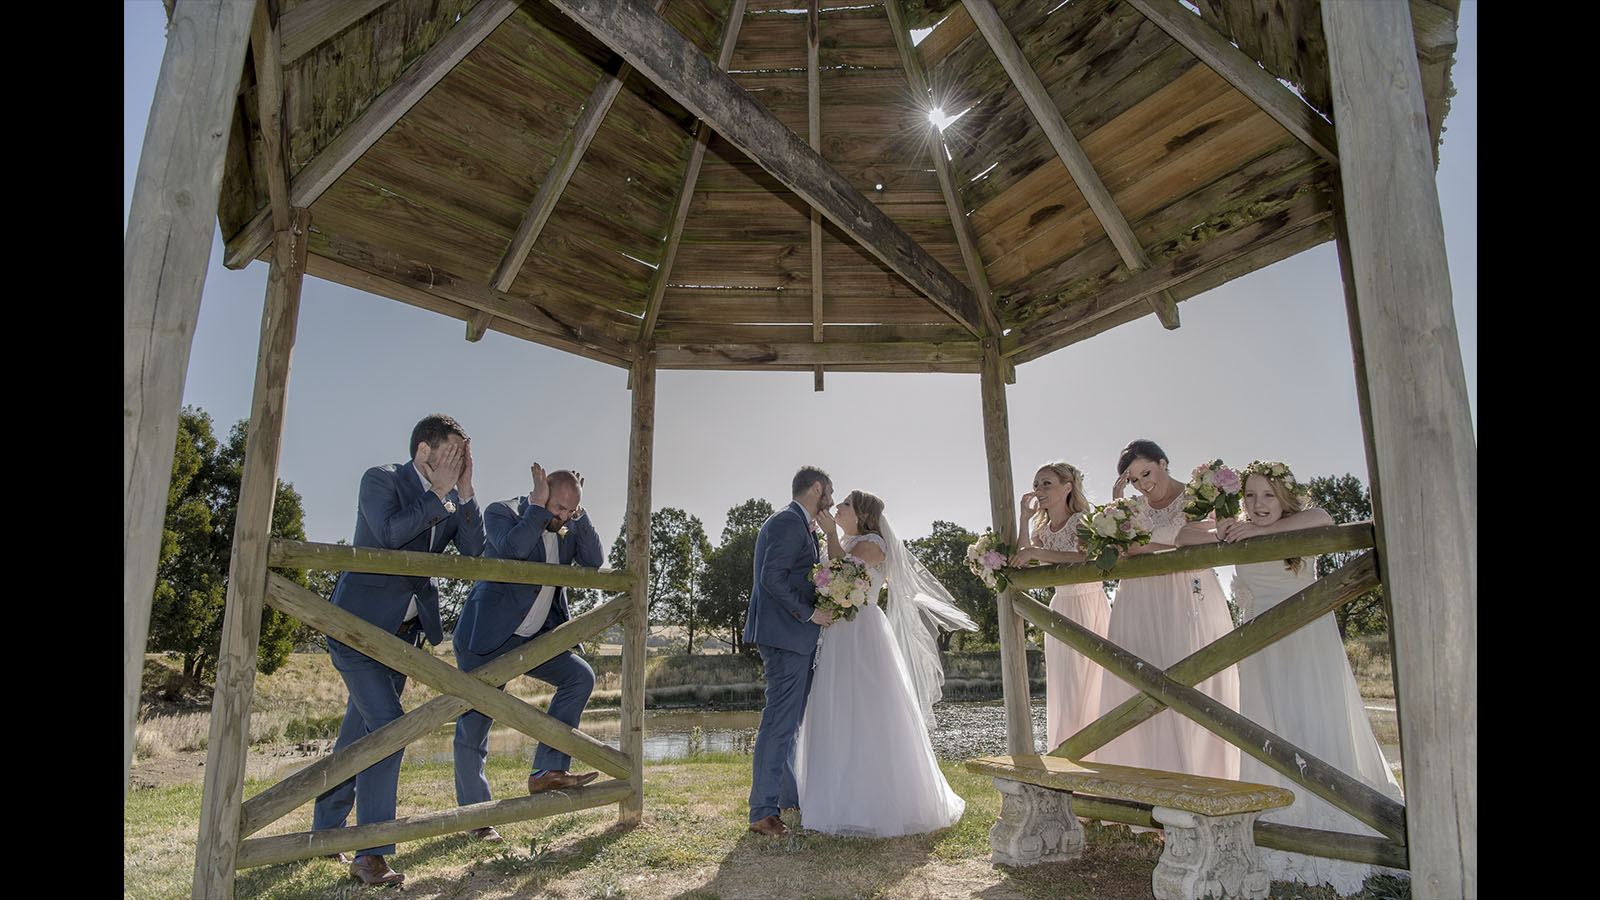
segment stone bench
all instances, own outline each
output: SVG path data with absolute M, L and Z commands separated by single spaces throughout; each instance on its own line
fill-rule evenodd
M 990 833 L 993 862 L 1011 866 L 1070 860 L 1083 855 L 1085 835 L 1072 807 L 1073 793 L 1151 804 L 1153 817 L 1165 827 L 1165 846 L 1152 877 L 1152 890 L 1157 900 L 1199 900 L 1203 897 L 1264 899 L 1269 895 L 1269 877 L 1260 862 L 1253 839 L 1254 820 L 1264 810 L 1291 805 L 1294 793 L 1279 787 L 1126 766 L 1077 762 L 1052 756 L 1020 755 L 979 758 L 965 763 L 970 772 L 991 775 L 1003 798 L 1000 816 Z

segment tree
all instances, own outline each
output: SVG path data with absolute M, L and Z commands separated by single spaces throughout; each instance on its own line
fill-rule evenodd
M 651 622 L 684 625 L 688 631 L 690 653 L 693 649 L 693 636 L 704 620 L 700 610 L 700 574 L 711 548 L 700 520 L 680 509 L 668 507 L 654 511 L 651 516 L 649 570 L 647 580 L 647 614 Z M 625 526 L 619 533 L 610 553 L 611 567 L 621 569 L 629 564 Z
M 728 632 L 730 645 L 736 653 L 748 651 L 742 639 L 747 615 L 754 568 L 754 548 L 760 528 L 773 513 L 772 505 L 764 499 L 752 498 L 729 510 L 719 546 L 707 556 L 701 579 L 702 611 L 708 631 L 722 629 Z
M 1370 520 L 1372 516 L 1370 493 L 1366 485 L 1351 473 L 1340 476 L 1322 476 L 1311 479 L 1309 485 L 1312 502 L 1330 514 L 1336 523 Z M 1383 588 L 1381 586 L 1363 594 L 1334 612 L 1342 637 L 1386 633 L 1388 626 Z M 1319 578 L 1325 577 L 1365 551 L 1345 551 L 1318 556 L 1316 573 Z
M 213 679 L 221 640 L 229 565 L 247 437 L 247 420 L 235 423 L 225 444 L 215 439 L 210 416 L 198 408 L 186 407 L 181 412 L 151 616 L 147 649 L 181 656 L 186 678 Z M 258 671 L 271 674 L 287 660 L 303 625 L 296 620 L 264 604 L 257 660 Z M 278 481 L 269 534 L 292 540 L 304 540 L 302 500 L 292 485 Z M 298 569 L 272 570 L 305 588 L 310 586 L 306 573 Z
M 930 536 L 907 542 L 907 547 L 949 591 L 959 607 L 979 623 L 978 639 L 984 643 L 998 643 L 998 614 L 995 596 L 967 566 L 966 549 L 978 536 L 953 522 L 935 521 Z M 940 634 L 940 650 L 948 650 L 953 634 L 945 632 Z

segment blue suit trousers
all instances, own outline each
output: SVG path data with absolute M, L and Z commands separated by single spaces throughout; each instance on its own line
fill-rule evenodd
M 753 751 L 753 781 L 749 799 L 751 823 L 784 809 L 798 807 L 798 792 L 794 768 L 797 735 L 813 680 L 812 654 L 795 652 L 764 644 L 757 644 L 765 669 L 766 699 Z
M 404 715 L 400 700 L 406 680 L 406 675 L 342 646 L 329 653 L 348 688 L 347 710 L 334 748 L 335 752 Z M 352 807 L 356 808 L 358 825 L 389 821 L 395 818 L 398 778 L 404 750 L 400 750 L 318 796 L 313 809 L 313 831 L 344 827 Z M 389 855 L 395 853 L 395 844 L 356 851 L 358 855 Z M 424 633 L 418 628 L 399 636 L 419 646 Z
M 458 718 L 454 744 L 455 785 L 458 805 L 487 802 L 491 797 L 486 771 L 488 738 L 493 719 L 476 710 L 470 710 Z M 557 689 L 547 711 L 549 715 L 574 728 L 578 727 L 582 713 L 594 687 L 595 677 L 592 667 L 570 649 L 527 671 L 527 675 L 550 684 Z M 474 654 L 457 643 L 457 666 L 468 672 L 536 638 L 512 634 L 503 645 L 487 655 Z M 536 750 L 533 768 L 565 770 L 571 766 L 571 757 L 540 742 Z

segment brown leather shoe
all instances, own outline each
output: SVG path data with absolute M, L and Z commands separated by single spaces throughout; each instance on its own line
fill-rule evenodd
M 485 826 L 468 832 L 468 837 L 473 840 L 486 843 L 502 843 L 503 839 L 493 826 Z
M 579 775 L 575 775 L 563 770 L 551 770 L 539 776 L 529 775 L 528 790 L 529 795 L 551 790 L 567 789 L 582 786 L 592 781 L 598 777 L 599 772 L 590 772 Z
M 357 857 L 350 865 L 351 876 L 368 885 L 400 885 L 406 876 L 390 869 L 382 855 L 363 855 Z
M 776 836 L 791 834 L 792 832 L 785 824 L 778 815 L 774 814 L 758 820 L 750 824 L 749 830 L 763 835 Z

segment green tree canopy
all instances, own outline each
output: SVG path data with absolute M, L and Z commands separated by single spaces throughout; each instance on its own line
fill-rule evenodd
M 235 423 L 225 443 L 216 440 L 210 416 L 198 408 L 186 407 L 181 412 L 146 649 L 181 656 L 186 677 L 213 679 L 221 638 L 229 565 L 247 437 L 247 421 Z M 304 626 L 296 620 L 264 605 L 256 667 L 263 673 L 272 673 L 285 662 Z M 304 541 L 302 500 L 292 485 L 279 480 L 275 496 L 270 535 Z M 304 570 L 272 570 L 302 586 L 310 587 Z
M 652 511 L 650 534 L 650 561 L 647 582 L 649 620 L 655 623 L 681 625 L 687 629 L 691 653 L 695 632 L 703 627 L 704 618 L 700 608 L 701 594 L 701 572 L 712 549 L 700 520 L 680 509 L 668 507 Z M 625 569 L 629 561 L 625 525 L 613 545 L 609 557 L 611 568 Z
M 1329 513 L 1336 523 L 1370 520 L 1372 516 L 1371 496 L 1367 486 L 1351 473 L 1340 476 L 1321 476 L 1312 478 L 1308 484 L 1313 503 Z M 1335 611 L 1336 620 L 1343 638 L 1386 633 L 1388 626 L 1383 587 L 1367 592 Z M 1321 555 L 1317 560 L 1317 577 L 1323 578 L 1358 556 L 1362 551 L 1347 551 Z
M 744 630 L 753 578 L 755 542 L 761 526 L 774 512 L 772 505 L 765 499 L 752 498 L 737 506 L 729 509 L 719 545 L 707 558 L 702 575 L 702 609 L 708 630 L 725 630 L 735 652 L 746 652 L 742 637 Z

